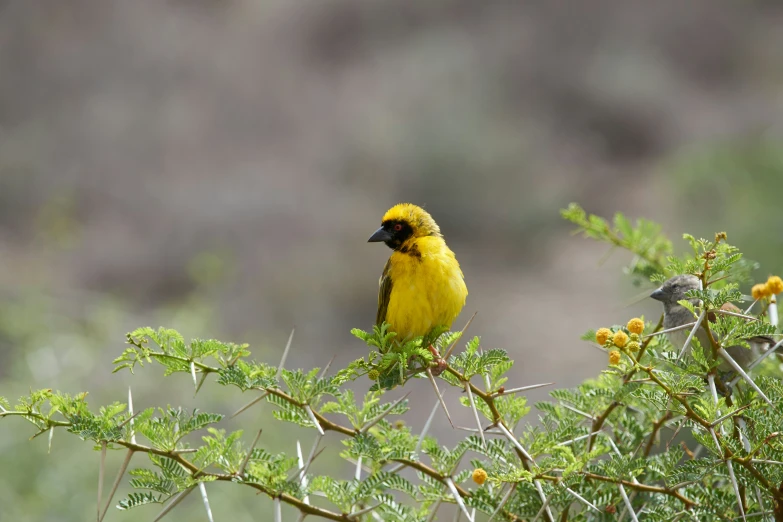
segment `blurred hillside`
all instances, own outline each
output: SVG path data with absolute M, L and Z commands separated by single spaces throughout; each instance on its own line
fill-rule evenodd
M 605 250 L 568 234 L 556 211 L 573 200 L 604 216 L 620 211 L 662 222 L 675 240 L 685 231 L 708 236 L 720 229 L 763 265 L 760 275 L 783 270 L 783 215 L 777 210 L 783 171 L 783 3 L 716 0 L 637 2 L 599 0 L 592 2 L 434 0 L 403 3 L 390 0 L 218 0 L 139 2 L 73 0 L 66 3 L 0 1 L 0 394 L 14 397 L 32 386 L 91 391 L 92 402 L 123 400 L 130 383 L 140 406 L 157 405 L 164 390 L 171 401 L 229 413 L 247 400 L 232 393 L 193 400 L 185 383 L 172 383 L 170 390 L 144 389 L 152 370 L 113 377 L 108 373 L 127 331 L 142 325 L 175 327 L 185 334 L 250 343 L 258 359 L 276 361 L 292 327 L 297 327 L 290 365 L 323 365 L 336 353 L 338 365 L 363 354 L 364 347 L 348 334 L 351 327 L 370 327 L 375 315 L 377 280 L 389 249 L 365 243 L 389 205 L 404 200 L 422 204 L 434 215 L 463 266 L 470 293 L 459 327 L 477 310 L 471 333 L 515 355 L 519 385 L 548 380 L 567 387 L 599 373 L 605 357 L 577 340 L 586 329 L 658 309 L 647 301 L 623 308 L 637 292 L 618 273 L 621 257 L 599 266 Z M 58 482 L 58 470 L 78 467 L 93 456 L 87 446 L 55 437 L 53 455 L 46 458 L 44 441 L 28 442 L 16 423 L 0 425 L 0 469 L 20 469 L 20 477 L 0 477 L 0 520 L 83 520 L 93 510 L 97 457 L 83 469 L 84 487 Z M 239 521 L 251 520 L 257 497 L 222 505 Z M 134 520 L 138 514 L 112 513 L 112 520 Z M 204 517 L 196 498 L 192 500 L 194 516 Z

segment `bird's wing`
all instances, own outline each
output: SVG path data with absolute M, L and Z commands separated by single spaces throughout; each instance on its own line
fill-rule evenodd
M 767 336 L 755 336 L 747 340 L 757 343 L 762 344 L 774 345 L 776 341 L 772 338 Z M 741 309 L 729 302 L 725 302 L 721 307 L 721 309 L 727 311 L 737 313 L 744 313 Z M 716 320 L 714 313 L 710 313 L 710 322 L 715 322 Z
M 391 263 L 391 259 L 389 259 L 386 264 L 379 282 L 378 308 L 376 318 L 376 325 L 381 325 L 386 318 L 389 303 L 392 289 L 392 279 L 390 273 Z

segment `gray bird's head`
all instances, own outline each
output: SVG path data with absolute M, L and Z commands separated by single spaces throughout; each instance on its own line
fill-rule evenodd
M 688 291 L 700 289 L 700 280 L 694 275 L 685 274 L 672 277 L 664 283 L 649 296 L 665 304 L 676 304 L 678 301 L 686 299 L 685 295 Z

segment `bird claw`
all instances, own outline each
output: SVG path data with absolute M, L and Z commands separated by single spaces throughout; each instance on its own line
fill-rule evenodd
M 430 344 L 428 348 L 433 356 L 433 361 L 434 365 L 431 368 L 431 372 L 433 376 L 438 376 L 446 369 L 447 365 L 446 361 L 441 357 L 437 349 Z

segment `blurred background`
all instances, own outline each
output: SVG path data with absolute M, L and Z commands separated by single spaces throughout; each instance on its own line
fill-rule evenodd
M 563 388 L 597 375 L 606 364 L 605 355 L 577 339 L 585 330 L 658 313 L 657 303 L 644 301 L 618 268 L 629 259 L 620 252 L 602 264 L 607 248 L 573 236 L 557 212 L 572 200 L 607 218 L 616 211 L 660 221 L 682 251 L 681 232 L 710 237 L 720 229 L 762 266 L 758 278 L 783 271 L 783 216 L 779 208 L 783 178 L 783 5 L 779 2 L 597 0 L 592 2 L 433 0 L 413 3 L 390 0 L 220 0 L 17 2 L 0 0 L 0 393 L 13 401 L 31 388 L 54 388 L 73 393 L 89 389 L 91 405 L 125 400 L 131 385 L 137 409 L 170 403 L 229 414 L 250 399 L 234 391 L 207 385 L 195 399 L 188 375 L 160 380 L 160 366 L 111 376 L 111 361 L 122 351 L 125 333 L 139 326 L 169 326 L 186 335 L 250 343 L 256 359 L 276 364 L 292 327 L 297 327 L 288 367 L 322 366 L 336 354 L 335 368 L 365 354 L 365 346 L 349 334 L 350 327 L 370 328 L 375 316 L 378 278 L 389 252 L 385 246 L 365 243 L 387 208 L 403 200 L 423 205 L 433 214 L 462 265 L 471 295 L 456 328 L 478 311 L 469 333 L 482 336 L 482 346 L 506 348 L 516 360 L 513 377 L 516 386 L 551 380 Z M 0 521 L 82 521 L 93 516 L 99 455 L 73 435 L 55 434 L 51 456 L 44 437 L 28 441 L 34 430 L 16 419 L 0 421 Z M 209 488 L 216 520 L 267 520 L 268 503 L 250 492 L 216 484 Z M 262 446 L 293 453 L 292 436 L 300 437 L 307 452 L 313 433 L 295 428 L 280 433 L 264 404 L 225 426 L 265 427 Z M 419 430 L 435 399 L 426 382 L 416 382 L 411 424 Z M 173 513 L 173 520 L 207 520 L 195 494 Z M 109 511 L 109 521 L 152 520 L 159 510 L 149 507 L 129 512 Z M 434 432 L 449 443 L 458 439 L 441 417 Z M 109 455 L 107 488 L 123 456 L 118 453 Z M 530 393 L 531 403 L 547 398 L 547 389 Z M 459 423 L 471 423 L 469 412 L 454 411 Z

